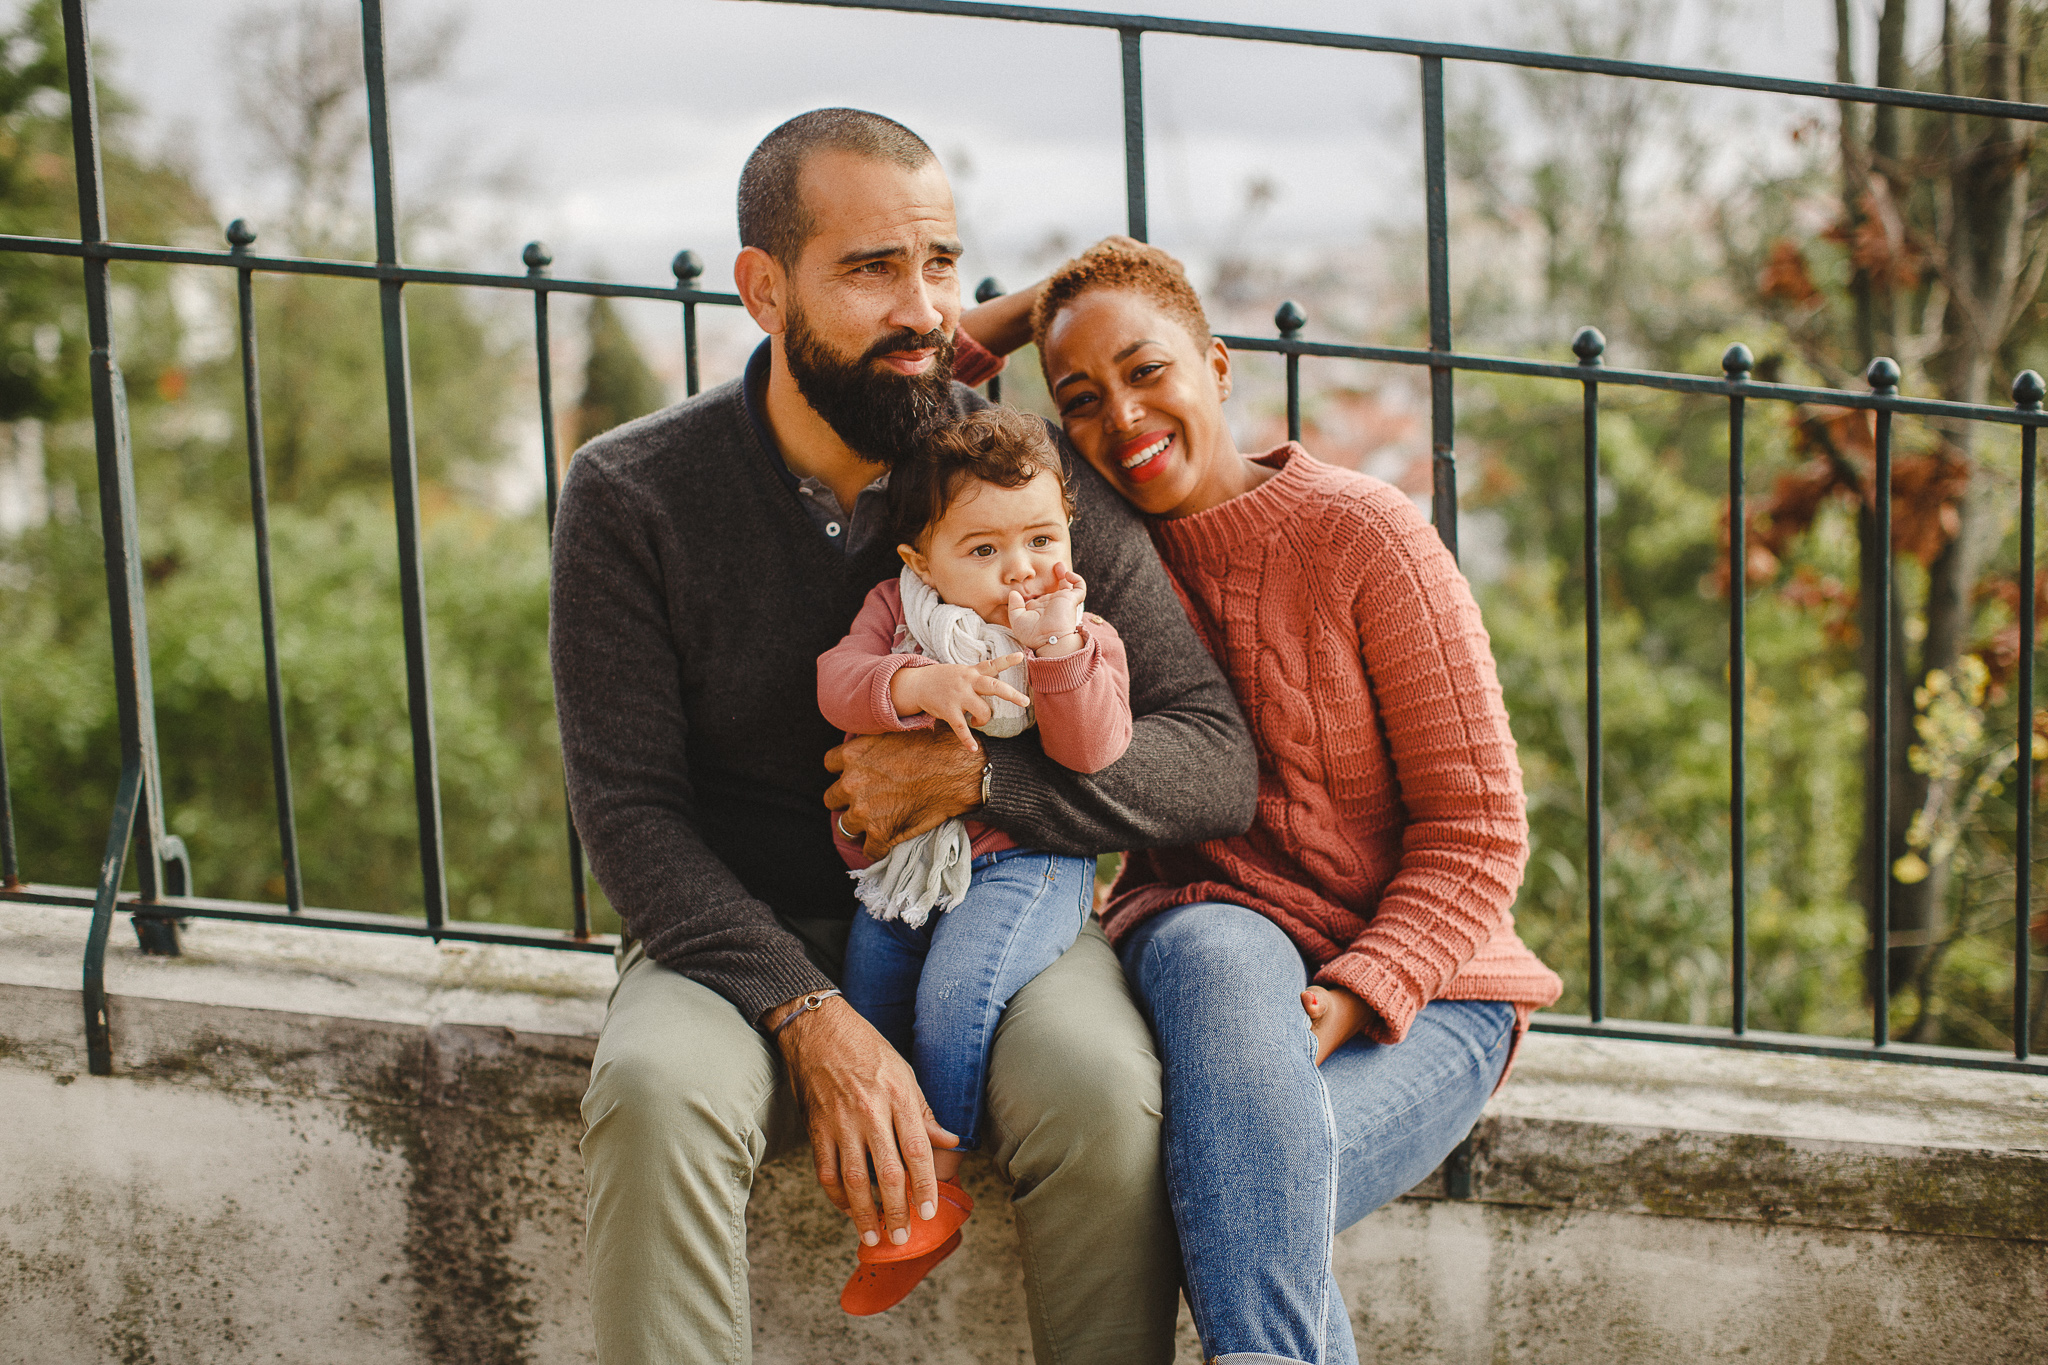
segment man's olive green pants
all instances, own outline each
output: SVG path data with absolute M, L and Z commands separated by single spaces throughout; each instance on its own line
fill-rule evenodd
M 751 1359 L 746 1214 L 754 1174 L 766 1159 L 809 1146 L 803 1118 L 775 1049 L 724 997 L 648 959 L 635 944 L 624 954 L 583 1103 L 589 1260 L 599 1360 L 608 1365 L 741 1365 Z M 1033 1344 L 1038 1365 L 1170 1363 L 1180 1275 L 1160 1153 L 1161 1079 L 1150 1033 L 1128 993 L 1119 963 L 1093 921 L 1072 949 L 1014 997 L 996 1034 L 988 1082 L 989 1154 L 1011 1181 Z

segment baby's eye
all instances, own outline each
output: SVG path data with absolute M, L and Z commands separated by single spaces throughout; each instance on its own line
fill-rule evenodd
M 979 545 L 969 551 L 970 555 L 979 558 L 986 558 L 992 556 L 995 551 L 992 545 Z
M 1044 535 L 1040 535 L 1033 538 L 1031 542 L 1032 549 L 1042 549 L 1047 547 L 1051 542 L 1051 537 Z

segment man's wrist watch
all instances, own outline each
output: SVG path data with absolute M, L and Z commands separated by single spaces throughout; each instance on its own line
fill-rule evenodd
M 985 758 L 984 764 L 981 775 L 979 795 L 981 807 L 986 807 L 990 800 L 993 771 L 993 762 Z

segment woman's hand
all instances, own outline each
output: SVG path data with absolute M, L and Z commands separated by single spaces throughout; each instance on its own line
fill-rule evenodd
M 1372 1016 L 1373 1010 L 1360 997 L 1345 988 L 1332 986 L 1312 986 L 1302 992 L 1300 999 L 1317 1040 L 1316 1064 L 1320 1066 L 1329 1056 L 1359 1031 Z
M 1008 627 L 1013 635 L 1039 658 L 1061 657 L 1081 647 L 1080 620 L 1085 604 L 1086 582 L 1064 564 L 1057 564 L 1054 571 L 1055 589 L 1028 600 L 1014 589 L 1009 597 Z
M 951 727 L 968 750 L 978 749 L 971 727 L 986 725 L 994 712 L 988 698 L 997 697 L 1022 707 L 1031 705 L 1028 697 L 999 678 L 999 674 L 1024 662 L 1025 654 L 1014 653 L 977 665 L 932 664 L 900 668 L 891 679 L 891 700 L 899 716 L 924 714 Z

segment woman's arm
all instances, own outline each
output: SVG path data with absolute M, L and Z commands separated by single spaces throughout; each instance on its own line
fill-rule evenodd
M 927 728 L 933 723 L 929 715 L 899 716 L 892 696 L 891 682 L 901 668 L 929 663 L 921 655 L 892 653 L 900 618 L 896 582 L 890 581 L 876 586 L 867 596 L 846 637 L 818 658 L 818 700 L 821 713 L 835 727 L 851 734 L 878 734 Z
M 958 326 L 995 356 L 1006 356 L 1031 342 L 1030 315 L 1046 281 L 1042 279 L 1024 289 L 999 296 L 962 313 Z
M 1316 984 L 1350 990 L 1370 1009 L 1358 1027 L 1379 1042 L 1399 1042 L 1414 1019 L 1503 924 L 1519 886 L 1529 847 L 1521 773 L 1487 635 L 1469 587 L 1434 531 L 1395 489 L 1362 502 L 1368 524 L 1344 572 L 1355 575 L 1354 618 L 1362 657 L 1407 813 L 1401 861 L 1365 930 L 1316 976 Z

